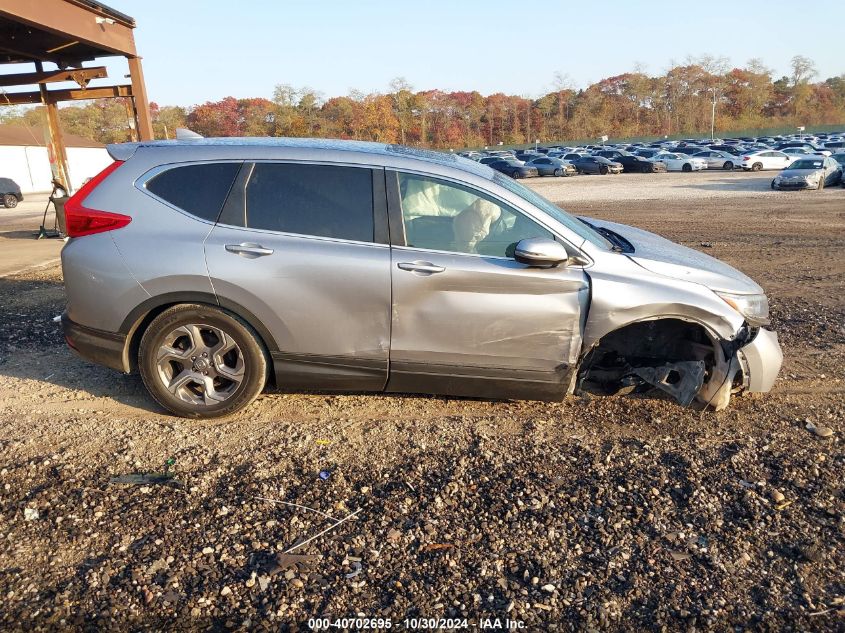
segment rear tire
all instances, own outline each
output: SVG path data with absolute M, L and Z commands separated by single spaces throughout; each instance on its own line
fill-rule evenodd
M 757 162 L 752 165 L 751 170 L 754 171 L 760 171 L 764 168 L 763 167 L 762 163 Z
M 734 166 L 733 162 L 727 161 L 723 164 L 723 169 L 726 170 L 733 170 Z
M 777 188 L 774 180 L 772 180 L 771 183 L 771 188 L 772 190 L 776 190 Z
M 649 173 L 651 172 L 651 168 L 650 167 L 646 165 L 642 165 L 641 168 L 641 173 Z
M 17 197 L 13 194 L 5 194 L 2 199 L 3 205 L 7 208 L 15 208 L 18 203 Z
M 817 189 L 820 190 L 824 189 L 825 184 L 825 180 L 824 176 L 822 176 L 819 181 L 819 183 Z
M 198 304 L 182 304 L 165 310 L 151 322 L 141 338 L 138 360 L 139 371 L 149 393 L 161 406 L 178 416 L 194 418 L 211 418 L 229 415 L 249 405 L 263 390 L 268 372 L 269 362 L 259 337 L 247 323 L 235 315 L 210 306 Z
M 686 172 L 690 172 L 692 171 L 692 167 L 690 164 L 686 163 L 682 166 L 682 171 Z

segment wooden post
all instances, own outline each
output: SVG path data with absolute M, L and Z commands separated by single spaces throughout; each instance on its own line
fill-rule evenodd
M 140 140 L 152 140 L 154 136 L 145 85 L 142 66 L 140 57 L 127 57 L 131 79 L 132 90 L 136 115 L 136 131 Z
M 63 141 L 57 105 L 50 97 L 45 85 L 43 83 L 38 85 L 42 103 L 45 107 L 46 111 L 45 142 L 48 152 L 48 157 L 52 174 L 52 178 L 60 183 L 69 194 L 71 190 L 66 150 Z M 35 61 L 37 72 L 44 72 L 41 61 Z
M 132 97 L 123 99 L 129 121 L 130 133 L 130 141 L 138 141 L 137 120 L 137 113 L 134 102 Z

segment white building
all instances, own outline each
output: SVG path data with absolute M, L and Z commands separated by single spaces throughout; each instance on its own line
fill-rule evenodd
M 20 187 L 23 193 L 48 192 L 52 189 L 52 174 L 42 129 L 16 125 L 0 125 L 0 177 L 12 178 Z M 74 191 L 79 188 L 86 179 L 93 177 L 112 162 L 103 144 L 76 135 L 63 133 L 67 153 L 69 176 Z

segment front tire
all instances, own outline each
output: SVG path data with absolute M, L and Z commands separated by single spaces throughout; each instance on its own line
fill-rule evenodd
M 762 163 L 757 162 L 752 165 L 751 170 L 754 171 L 760 171 L 764 168 L 763 167 Z
M 562 177 L 564 174 L 563 170 L 559 168 L 555 170 L 553 175 L 556 177 Z
M 602 165 L 599 168 L 599 174 L 602 175 L 607 175 L 609 172 L 608 166 Z
M 685 172 L 690 172 L 692 171 L 692 167 L 690 164 L 686 163 L 682 166 L 682 171 Z
M 825 183 L 825 178 L 822 176 L 819 181 L 819 183 L 817 189 L 817 190 L 821 190 L 824 189 Z
M 18 203 L 17 197 L 13 194 L 5 194 L 2 198 L 3 205 L 7 208 L 15 208 Z
M 268 372 L 268 359 L 258 336 L 248 324 L 235 315 L 213 307 L 200 304 L 185 304 L 168 308 L 153 320 L 144 333 L 140 343 L 138 361 L 140 374 L 149 393 L 164 408 L 181 417 L 210 418 L 226 416 L 244 408 L 256 398 L 263 390 Z
M 520 178 L 520 173 L 518 170 L 514 170 L 511 175 L 512 178 L 516 180 Z

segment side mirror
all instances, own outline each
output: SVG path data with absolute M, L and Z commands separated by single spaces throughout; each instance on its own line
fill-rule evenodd
M 564 246 L 560 243 L 547 238 L 528 238 L 519 241 L 515 246 L 514 257 L 516 261 L 531 266 L 545 268 L 551 268 L 564 263 L 570 258 Z

